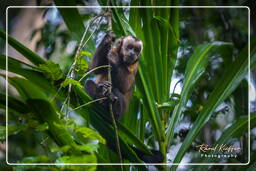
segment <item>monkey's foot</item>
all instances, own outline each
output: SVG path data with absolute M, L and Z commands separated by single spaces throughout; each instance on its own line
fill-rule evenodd
M 98 89 L 100 93 L 104 96 L 106 96 L 106 94 L 112 86 L 111 82 L 107 81 L 103 81 L 98 84 Z
M 106 97 L 108 97 L 108 100 L 112 103 L 114 102 L 119 98 L 112 93 L 113 92 L 109 93 L 111 92 L 107 92 Z

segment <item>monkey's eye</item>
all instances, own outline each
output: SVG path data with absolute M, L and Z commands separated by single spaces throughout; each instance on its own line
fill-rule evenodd
M 133 47 L 130 43 L 128 46 L 127 44 L 127 49 L 132 49 Z
M 134 51 L 135 49 L 135 52 L 139 53 L 140 52 L 140 48 L 139 47 L 135 47 Z

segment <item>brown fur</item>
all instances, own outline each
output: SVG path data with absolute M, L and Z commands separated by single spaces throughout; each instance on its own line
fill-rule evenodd
M 110 63 L 111 67 L 112 94 L 107 94 L 112 97 L 114 96 L 118 99 L 113 104 L 113 109 L 117 118 L 121 118 L 121 117 L 124 112 L 128 107 L 129 101 L 132 95 L 132 91 L 135 83 L 135 77 L 137 72 L 138 66 L 138 60 L 142 47 L 142 42 L 136 38 L 132 36 L 128 36 L 120 38 L 121 39 L 116 40 L 112 47 L 109 45 L 112 39 L 109 33 L 103 40 L 97 49 L 92 62 L 92 69 L 96 67 Z M 87 90 L 92 97 L 97 98 L 104 96 L 105 95 L 99 94 L 99 86 L 104 87 L 102 84 L 106 84 L 108 80 L 108 72 L 106 68 L 105 70 L 101 70 L 96 72 L 96 77 L 95 86 L 91 81 L 87 87 L 93 91 Z M 107 104 L 104 106 L 108 106 Z

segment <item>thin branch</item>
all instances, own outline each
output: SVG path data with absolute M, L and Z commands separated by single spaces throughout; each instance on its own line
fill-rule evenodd
M 70 112 L 73 111 L 74 111 L 88 105 L 99 101 L 107 99 L 107 97 L 103 97 L 103 98 L 96 99 L 84 104 L 77 107 L 70 111 Z
M 80 83 L 86 76 L 99 69 L 104 68 L 109 68 L 112 66 L 108 65 L 102 65 L 97 67 L 96 67 L 89 71 L 84 74 L 79 80 Z
M 76 52 L 75 59 L 72 65 L 69 70 L 66 78 L 74 78 L 76 65 L 78 57 L 80 56 L 80 52 L 82 48 L 86 45 L 89 40 L 94 32 L 96 31 L 94 29 L 94 31 L 85 42 L 86 43 L 83 43 L 90 26 L 99 16 L 97 16 L 91 20 L 85 30 L 79 44 L 78 48 Z M 68 109 L 70 102 L 70 95 L 72 87 L 72 84 L 69 84 L 68 89 L 68 95 L 65 100 L 61 108 L 61 112 L 62 111 L 65 104 L 67 103 L 67 109 L 65 113 L 66 118 L 68 113 L 69 113 Z
M 112 120 L 115 133 L 116 145 L 119 158 L 121 164 L 122 163 L 123 163 L 121 151 L 120 146 L 119 138 L 118 134 L 118 130 L 116 122 L 113 111 L 112 105 L 110 102 L 109 107 L 109 108 Z M 108 15 L 108 31 L 112 31 L 112 13 L 111 8 L 108 8 L 108 11 L 110 15 Z M 112 82 L 111 77 L 111 68 L 108 68 L 108 79 L 110 83 Z M 121 171 L 125 170 L 123 169 L 123 165 L 120 165 L 120 167 Z M 110 5 L 109 0 L 107 2 L 108 7 Z M 109 91 L 111 94 L 111 87 L 109 87 Z
M 105 13 L 102 13 L 98 15 L 92 19 L 91 20 L 86 28 L 85 32 L 84 32 L 78 48 L 76 52 L 75 60 L 72 64 L 67 74 L 66 78 L 68 78 L 72 70 L 75 70 L 76 60 L 79 55 L 80 52 L 84 47 L 87 43 L 91 37 L 93 33 L 97 30 L 99 25 L 97 27 L 85 42 L 84 44 L 83 41 L 87 33 L 90 26 L 90 25 L 94 24 L 94 22 L 100 17 L 107 16 L 110 14 L 107 12 L 103 12 Z M 63 87 L 60 87 L 56 93 L 51 100 L 52 101 L 56 98 L 58 94 Z M 99 22 L 100 24 L 101 19 Z M 72 76 L 71 77 L 72 79 Z

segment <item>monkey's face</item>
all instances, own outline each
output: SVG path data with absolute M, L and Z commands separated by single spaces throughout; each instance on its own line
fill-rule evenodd
M 123 38 L 123 40 L 122 45 L 120 53 L 121 53 L 123 58 L 123 62 L 127 65 L 129 65 L 133 64 L 138 61 L 138 58 L 141 52 L 142 48 L 142 42 L 138 39 L 132 36 L 127 36 Z

